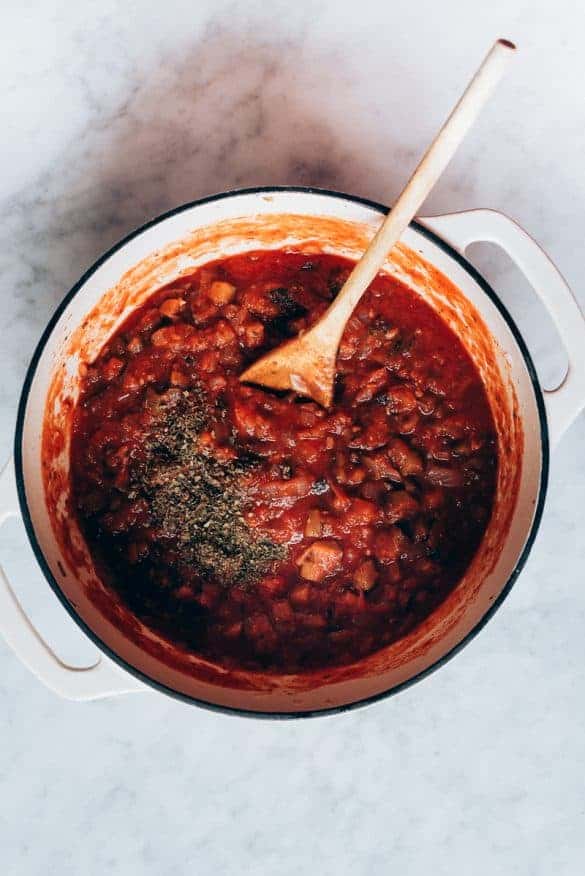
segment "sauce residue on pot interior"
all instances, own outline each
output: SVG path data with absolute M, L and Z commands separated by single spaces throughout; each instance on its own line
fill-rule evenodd
M 223 665 L 289 673 L 350 663 L 404 637 L 445 600 L 472 560 L 489 522 L 495 495 L 498 461 L 495 428 L 485 390 L 473 362 L 456 335 L 425 301 L 394 277 L 379 275 L 349 321 L 338 353 L 336 398 L 330 411 L 292 394 L 275 394 L 238 382 L 243 368 L 268 349 L 306 328 L 325 310 L 341 286 L 353 263 L 339 256 L 281 250 L 252 252 L 212 262 L 168 285 L 131 314 L 84 373 L 80 398 L 75 410 L 71 453 L 73 495 L 82 530 L 105 581 L 141 621 L 177 645 Z

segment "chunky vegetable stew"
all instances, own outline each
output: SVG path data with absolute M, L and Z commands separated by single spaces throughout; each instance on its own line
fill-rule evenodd
M 394 278 L 378 276 L 349 322 L 340 347 L 335 402 L 330 412 L 294 394 L 279 394 L 239 383 L 238 376 L 255 357 L 304 329 L 326 309 L 353 266 L 341 257 L 263 250 L 210 263 L 157 292 L 146 304 L 134 312 L 84 374 L 82 393 L 75 412 L 72 464 L 73 490 L 82 528 L 104 579 L 141 620 L 177 644 L 225 665 L 291 672 L 352 662 L 402 637 L 438 606 L 462 575 L 478 547 L 491 514 L 497 470 L 495 427 L 480 377 L 460 341 L 429 305 Z

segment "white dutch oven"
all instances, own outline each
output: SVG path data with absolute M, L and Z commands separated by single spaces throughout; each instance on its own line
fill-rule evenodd
M 99 580 L 68 505 L 68 413 L 79 389 L 78 363 L 92 358 L 126 314 L 160 285 L 206 261 L 234 252 L 269 247 L 295 246 L 310 251 L 323 250 L 357 258 L 386 208 L 360 199 L 334 193 L 302 189 L 261 189 L 225 194 L 184 206 L 155 220 L 129 236 L 96 263 L 65 298 L 47 327 L 29 366 L 18 415 L 14 463 L 5 468 L 0 481 L 0 523 L 11 515 L 22 515 L 34 551 L 47 580 L 71 616 L 99 648 L 100 658 L 94 666 L 81 670 L 64 665 L 36 633 L 0 570 L 0 631 L 23 662 L 50 688 L 69 699 L 87 699 L 154 688 L 203 705 L 251 714 L 279 716 L 321 713 L 375 700 L 420 678 L 452 656 L 487 620 L 506 595 L 524 563 L 537 531 L 545 496 L 549 451 L 585 404 L 585 321 L 568 287 L 548 257 L 520 227 L 497 211 L 477 210 L 413 222 L 386 267 L 426 298 L 456 330 L 482 375 L 496 420 L 500 459 L 495 511 L 478 553 L 466 575 L 443 605 L 407 638 L 350 667 L 295 676 L 272 676 L 264 673 L 230 672 L 182 652 L 133 620 Z M 567 350 L 570 365 L 564 383 L 554 392 L 543 394 L 522 337 L 496 295 L 462 256 L 475 240 L 498 243 L 518 265 L 549 310 Z

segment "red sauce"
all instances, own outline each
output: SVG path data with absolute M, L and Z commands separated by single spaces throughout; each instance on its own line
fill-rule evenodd
M 139 618 L 177 644 L 226 665 L 292 672 L 352 662 L 404 636 L 440 604 L 463 574 L 478 547 L 492 511 L 497 471 L 495 427 L 480 376 L 459 340 L 428 304 L 394 278 L 378 276 L 349 322 L 339 349 L 335 403 L 328 413 L 311 401 L 240 384 L 238 374 L 263 352 L 310 325 L 327 307 L 351 269 L 351 262 L 335 256 L 273 251 L 250 253 L 211 263 L 159 291 L 124 323 L 86 373 L 75 414 L 72 448 L 72 486 L 82 528 L 104 579 Z M 210 483 L 201 503 L 200 480 Z M 233 506 L 233 521 L 219 516 Z

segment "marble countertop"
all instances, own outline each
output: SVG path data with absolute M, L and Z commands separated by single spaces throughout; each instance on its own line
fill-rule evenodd
M 584 305 L 582 236 L 585 225 L 585 125 L 583 33 L 585 14 L 573 1 L 413 2 L 228 2 L 221 0 L 146 2 L 9 2 L 3 10 L 0 254 L 2 321 L 0 329 L 0 460 L 9 457 L 19 389 L 35 343 L 53 308 L 78 277 L 105 249 L 147 218 L 187 200 L 236 186 L 279 183 L 320 185 L 390 202 L 492 38 L 505 35 L 520 43 L 519 60 L 424 208 L 427 214 L 479 206 L 496 207 L 518 219 L 550 252 Z M 585 764 L 585 541 L 583 537 L 585 417 L 578 419 L 554 456 L 544 521 L 527 566 L 499 614 L 453 662 L 403 694 L 354 713 L 300 722 L 257 722 L 213 714 L 149 693 L 87 704 L 63 702 L 41 686 L 0 641 L 0 850 L 5 874 L 223 874 L 372 873 L 576 876 L 585 869 L 583 768 Z M 43 583 L 17 522 L 0 534 L 1 557 L 29 613 L 65 658 L 82 662 L 93 653 Z M 483 245 L 472 256 L 508 302 L 535 353 L 544 380 L 552 380 L 561 360 L 553 334 L 522 279 L 501 254 Z

